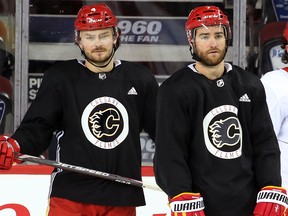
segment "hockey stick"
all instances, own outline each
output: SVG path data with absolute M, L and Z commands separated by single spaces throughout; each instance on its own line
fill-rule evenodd
M 117 175 L 104 172 L 91 169 L 78 166 L 50 160 L 45 159 L 38 157 L 33 156 L 24 154 L 15 154 L 15 156 L 18 160 L 36 163 L 50 166 L 58 168 L 69 171 L 76 172 L 82 174 L 88 175 L 101 178 L 108 180 L 113 181 L 120 183 L 149 189 L 160 191 L 162 191 L 157 185 L 149 184 L 142 182 L 141 181 Z

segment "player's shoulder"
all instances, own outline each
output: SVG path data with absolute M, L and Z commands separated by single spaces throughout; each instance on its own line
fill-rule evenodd
M 64 73 L 71 70 L 75 69 L 77 65 L 80 65 L 80 61 L 79 61 L 75 59 L 70 59 L 72 60 L 69 60 L 57 62 L 48 68 L 45 72 L 46 74 L 46 72 L 53 73 Z
M 151 73 L 151 70 L 149 68 L 142 64 L 134 62 L 132 62 L 124 60 L 117 60 L 115 61 L 116 65 L 118 65 L 124 67 L 126 71 L 130 72 L 143 73 L 147 73 L 147 72 Z
M 248 83 L 260 83 L 260 79 L 259 76 L 247 70 L 246 70 L 241 67 L 236 65 L 232 65 L 232 72 L 234 72 L 236 74 L 239 81 L 241 80 Z
M 237 73 L 241 76 L 248 77 L 257 78 L 257 75 L 242 68 L 242 67 L 232 64 L 231 63 L 232 71 L 233 71 Z
M 288 89 L 287 83 L 288 85 L 288 74 L 285 70 L 281 69 L 276 70 L 270 71 L 266 73 L 261 77 L 261 81 L 263 84 L 266 90 L 269 89 L 269 91 L 278 91 L 278 95 L 286 94 L 286 93 Z
M 47 77 L 52 77 L 56 79 L 56 78 L 67 77 L 67 76 L 72 77 L 74 73 L 75 74 L 79 73 L 81 67 L 83 67 L 83 64 L 80 63 L 82 62 L 76 59 L 70 59 L 72 60 L 60 61 L 62 62 L 57 62 L 48 68 L 44 71 L 44 76 Z
M 180 85 L 178 84 L 182 85 L 182 84 L 187 82 L 191 82 L 191 78 L 193 77 L 194 72 L 187 66 L 176 71 L 171 75 L 163 82 L 161 86 L 164 85 L 162 86 Z
M 192 89 L 191 88 L 195 89 L 198 85 L 196 80 L 192 77 L 197 74 L 192 71 L 189 67 L 185 67 L 176 71 L 160 84 L 159 90 L 160 94 L 168 95 L 171 96 L 176 94 L 177 95 L 181 95 L 185 92 L 186 92 Z
M 57 62 L 50 67 L 51 68 L 55 68 L 68 67 L 72 65 L 74 65 L 80 62 L 80 60 L 74 59 L 69 59 L 71 60 L 66 60 Z
M 125 77 L 127 79 L 137 80 L 141 80 L 143 81 L 148 80 L 155 79 L 155 77 L 152 71 L 147 67 L 146 66 L 139 63 L 132 62 L 123 60 L 119 60 L 115 61 L 115 62 L 117 70 L 120 71 L 119 76 Z
M 275 80 L 280 81 L 287 80 L 288 78 L 288 74 L 285 70 L 281 69 L 276 69 L 278 70 L 273 70 L 266 73 L 261 77 L 261 80 L 262 82 Z

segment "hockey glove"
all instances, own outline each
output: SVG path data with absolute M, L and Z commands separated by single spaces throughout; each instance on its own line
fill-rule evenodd
M 14 152 L 20 153 L 20 147 L 17 141 L 10 137 L 1 135 L 0 138 L 0 169 L 9 169 L 12 167 L 13 163 L 13 162 L 20 163 L 20 161 L 16 160 L 14 160 Z
M 169 205 L 171 209 L 171 215 L 174 216 L 205 216 L 204 209 L 204 204 L 203 199 L 200 195 L 200 193 L 182 193 L 172 198 Z
M 254 216 L 285 216 L 288 202 L 287 194 L 285 189 L 281 187 L 271 186 L 267 186 L 263 188 L 262 188 L 260 192 L 258 193 L 257 198 L 257 202 L 256 206 L 254 210 Z

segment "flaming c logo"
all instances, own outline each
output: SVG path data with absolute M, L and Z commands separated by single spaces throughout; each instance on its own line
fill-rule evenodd
M 205 142 L 208 151 L 213 155 L 219 158 L 224 159 L 236 159 L 242 155 L 242 129 L 241 124 L 238 118 L 238 108 L 233 105 L 220 105 L 222 106 L 216 107 L 209 112 L 205 117 L 203 121 L 203 130 Z
M 14 211 L 16 214 L 16 216 L 30 216 L 30 213 L 28 209 L 24 206 L 19 204 L 11 203 L 9 204 L 1 205 L 0 208 L 0 214 L 1 216 L 1 211 L 6 209 L 10 209 L 14 210 Z
M 116 147 L 122 143 L 126 138 L 129 132 L 129 118 L 128 113 L 125 107 L 121 102 L 114 98 L 106 96 L 97 98 L 92 101 L 88 104 L 84 110 L 81 118 L 81 122 L 83 130 L 87 139 L 94 145 L 100 148 L 105 149 L 112 149 Z

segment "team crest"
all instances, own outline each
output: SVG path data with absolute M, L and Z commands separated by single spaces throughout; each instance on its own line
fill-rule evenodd
M 203 125 L 205 144 L 209 152 L 215 156 L 222 159 L 234 159 L 240 157 L 242 154 L 242 130 L 241 125 L 237 116 L 239 110 L 235 106 L 229 105 L 224 105 L 213 109 L 206 115 L 203 121 Z
M 94 145 L 100 148 L 105 149 L 112 149 L 121 144 L 128 134 L 129 129 L 128 118 L 128 114 L 125 108 L 119 101 L 114 98 L 108 97 L 101 97 L 94 100 L 88 104 L 83 113 L 81 118 L 81 122 L 83 130 L 87 139 Z

